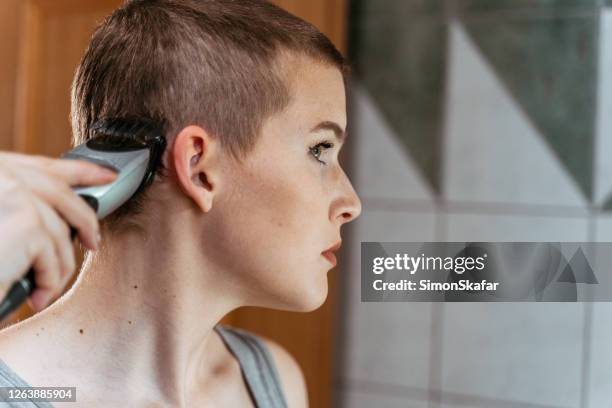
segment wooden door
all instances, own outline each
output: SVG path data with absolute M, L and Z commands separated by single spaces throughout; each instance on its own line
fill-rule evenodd
M 0 149 L 57 156 L 69 148 L 71 131 L 69 119 L 70 105 L 69 93 L 72 77 L 93 30 L 109 12 L 120 4 L 121 0 L 2 0 L 0 15 L 0 54 L 3 62 L 0 67 L 0 80 L 4 85 L 0 89 Z M 315 312 L 302 314 L 251 308 L 237 310 L 226 317 L 224 323 L 248 329 L 277 341 L 290 351 L 301 364 L 306 377 L 311 407 L 330 407 L 333 376 L 334 325 L 337 299 L 336 271 L 330 271 L 329 296 L 325 304 Z M 315 24 L 344 51 L 345 0 L 278 0 L 277 4 Z M 28 317 L 32 312 L 25 305 L 13 317 L 12 321 Z

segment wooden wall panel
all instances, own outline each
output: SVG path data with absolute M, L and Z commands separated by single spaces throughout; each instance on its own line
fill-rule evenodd
M 348 4 L 346 0 L 276 0 L 274 3 L 309 22 L 313 24 L 329 37 L 334 43 L 338 49 L 344 53 L 346 50 L 346 13 Z
M 29 0 L 24 2 L 21 10 L 22 28 L 20 35 L 19 78 L 17 92 L 17 114 L 15 134 L 15 145 L 18 151 L 58 156 L 70 146 L 71 129 L 69 120 L 70 106 L 70 88 L 74 71 L 86 47 L 93 30 L 113 8 L 120 4 L 120 0 L 101 0 L 84 2 L 75 0 Z
M 15 104 L 15 96 L 17 73 L 18 39 L 19 21 L 19 13 L 21 0 L 1 0 L 0 17 L 0 59 L 2 62 L 0 65 L 0 150 L 12 150 L 14 146 L 14 126 Z

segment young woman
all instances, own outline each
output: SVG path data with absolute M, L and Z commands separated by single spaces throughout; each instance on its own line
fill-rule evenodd
M 293 358 L 277 344 L 244 331 L 218 325 L 219 320 L 230 311 L 246 305 L 306 312 L 320 307 L 327 295 L 327 273 L 335 264 L 334 250 L 340 247 L 342 225 L 358 217 L 362 205 L 337 159 L 346 134 L 345 66 L 341 55 L 316 28 L 264 1 L 137 0 L 128 2 L 109 17 L 94 35 L 76 75 L 73 92 L 73 124 L 76 144 L 87 139 L 89 126 L 100 118 L 122 116 L 151 118 L 164 124 L 168 145 L 158 177 L 146 191 L 102 223 L 102 247 L 97 253 L 89 253 L 74 287 L 48 309 L 0 333 L 0 378 L 3 386 L 76 387 L 77 400 L 73 407 L 191 407 L 308 406 L 302 373 Z

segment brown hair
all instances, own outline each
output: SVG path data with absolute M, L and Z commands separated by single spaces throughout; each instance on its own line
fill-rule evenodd
M 72 92 L 72 123 L 75 145 L 88 140 L 90 126 L 97 120 L 108 117 L 139 117 L 151 119 L 162 126 L 166 137 L 173 136 L 186 126 L 193 124 L 200 126 L 219 139 L 221 146 L 238 160 L 246 155 L 256 143 L 264 120 L 287 107 L 291 98 L 289 87 L 277 62 L 280 53 L 286 51 L 306 55 L 322 63 L 337 67 L 346 79 L 349 69 L 343 57 L 326 36 L 313 26 L 267 1 L 256 0 L 129 0 L 109 16 L 95 32 L 75 75 Z M 142 198 L 135 197 L 119 213 L 138 213 L 142 208 Z

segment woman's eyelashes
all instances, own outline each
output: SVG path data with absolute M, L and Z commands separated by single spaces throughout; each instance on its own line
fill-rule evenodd
M 326 141 L 322 141 L 313 146 L 309 148 L 310 153 L 321 165 L 325 165 L 328 163 L 327 162 L 320 159 L 323 150 L 325 150 L 333 148 L 334 144 L 332 142 Z

